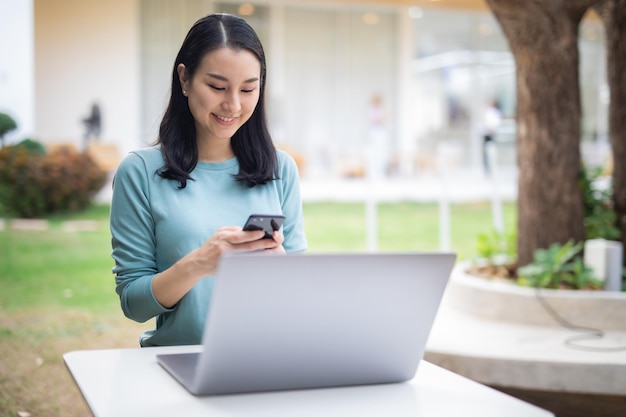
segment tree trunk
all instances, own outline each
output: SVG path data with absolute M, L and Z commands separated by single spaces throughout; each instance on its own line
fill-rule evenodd
M 582 241 L 585 233 L 583 221 L 584 217 L 582 193 L 578 185 L 578 180 L 581 167 L 580 146 L 580 125 L 581 113 L 579 79 L 578 29 L 581 20 L 587 9 L 603 0 L 486 0 L 507 38 L 516 63 L 517 77 L 517 145 L 519 177 L 518 182 L 518 259 L 520 267 L 530 263 L 536 249 L 549 247 L 553 243 L 564 243 L 569 240 Z
M 608 82 L 610 90 L 609 125 L 609 133 L 613 159 L 613 200 L 618 219 L 618 226 L 621 230 L 622 242 L 626 248 L 626 197 L 626 65 L 626 0 L 607 0 L 595 9 L 601 17 L 605 26 L 606 37 Z

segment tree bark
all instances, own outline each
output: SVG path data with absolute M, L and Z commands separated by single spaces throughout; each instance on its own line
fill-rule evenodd
M 518 183 L 518 261 L 521 266 L 531 263 L 535 249 L 548 247 L 554 243 L 564 243 L 569 240 L 582 241 L 585 235 L 582 192 L 577 184 L 581 167 L 580 146 L 580 134 L 581 106 L 580 101 L 578 35 L 579 24 L 587 9 L 604 0 L 486 0 L 507 38 L 516 63 L 517 77 L 517 152 L 519 174 Z
M 626 72 L 626 0 L 607 0 L 595 8 L 604 23 L 606 36 L 607 60 L 607 75 L 610 92 L 609 119 L 609 133 L 613 159 L 613 169 L 612 178 L 614 207 L 618 218 L 618 226 L 621 231 L 622 244 L 626 247 L 626 222 L 624 218 L 626 214 Z

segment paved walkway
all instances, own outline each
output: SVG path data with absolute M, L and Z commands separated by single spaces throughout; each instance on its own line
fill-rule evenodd
M 496 198 L 505 201 L 515 200 L 517 196 L 517 176 L 515 168 L 501 168 L 497 177 L 488 177 L 483 174 L 481 169 L 461 169 L 453 170 L 446 176 L 429 173 L 407 177 L 392 177 L 377 181 L 371 181 L 361 178 L 308 178 L 304 175 L 301 180 L 301 191 L 303 201 L 367 201 L 373 199 L 377 201 L 405 201 L 436 202 L 444 200 L 451 202 L 484 201 Z M 111 186 L 110 181 L 97 196 L 96 200 L 100 202 L 109 202 L 111 197 Z
M 504 200 L 514 200 L 517 196 L 517 179 L 516 174 L 512 169 L 501 173 L 497 178 L 487 177 L 478 170 L 466 170 L 453 172 L 446 177 L 432 174 L 428 174 L 406 178 L 393 178 L 377 181 L 369 181 L 365 179 L 342 179 L 328 180 L 303 179 L 301 185 L 303 201 L 309 201 L 333 200 L 338 201 L 364 201 L 373 198 L 379 201 L 398 201 L 402 200 L 411 201 L 435 202 L 445 199 L 451 202 L 478 201 L 490 200 L 495 197 Z

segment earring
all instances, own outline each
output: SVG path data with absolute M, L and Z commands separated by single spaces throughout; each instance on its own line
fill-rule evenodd
M 187 96 L 187 91 L 186 90 L 182 90 L 183 95 L 186 96 Z

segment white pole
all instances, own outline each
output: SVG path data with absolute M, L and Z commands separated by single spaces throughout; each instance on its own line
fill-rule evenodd
M 441 191 L 439 194 L 439 246 L 441 251 L 449 251 L 451 247 L 450 238 L 450 202 L 448 186 L 447 164 L 448 162 L 447 153 L 444 145 L 438 145 L 438 168 L 441 180 Z
M 375 136 L 374 132 L 370 132 L 370 136 L 366 154 L 366 165 L 365 170 L 367 189 L 365 190 L 366 242 L 368 252 L 376 252 L 378 248 L 377 204 L 378 202 L 378 187 L 380 180 L 377 168 L 379 167 L 378 160 L 381 156 L 376 153 L 377 149 L 375 145 Z
M 487 153 L 488 165 L 490 168 L 492 188 L 491 199 L 493 223 L 493 227 L 497 232 L 502 233 L 504 232 L 504 224 L 502 202 L 500 191 L 499 176 L 497 164 L 497 148 L 493 142 L 489 142 L 486 144 L 487 148 Z
M 370 252 L 375 252 L 378 250 L 377 215 L 377 198 L 376 193 L 374 189 L 370 189 L 370 191 L 366 200 L 366 228 L 367 250 Z

